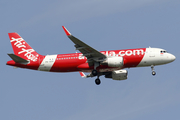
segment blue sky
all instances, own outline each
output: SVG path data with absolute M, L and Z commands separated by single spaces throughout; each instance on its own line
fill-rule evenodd
M 179 58 L 180 54 L 179 50 L 180 28 L 180 18 L 179 14 L 180 8 L 180 1 L 178 0 L 96 0 L 87 1 L 81 0 L 56 0 L 52 1 L 44 0 L 45 1 L 35 0 L 28 1 L 20 0 L 2 0 L 0 3 L 1 25 L 0 32 L 1 40 L 0 49 L 1 60 L 0 99 L 0 119 L 5 120 L 72 120 L 78 120 L 82 119 L 91 120 L 97 120 L 101 119 L 106 120 L 144 120 L 161 119 L 165 120 L 174 119 L 179 119 L 180 103 Z M 97 50 L 106 50 L 151 47 L 163 48 L 176 56 L 176 60 L 172 63 L 165 65 L 155 67 L 157 75 L 152 77 L 150 67 L 128 69 L 129 75 L 127 80 L 123 81 L 115 81 L 101 77 L 102 85 L 96 86 L 94 82 L 94 78 L 82 79 L 79 74 L 75 72 L 71 73 L 52 73 L 28 70 L 19 68 L 15 69 L 5 64 L 10 58 L 6 55 L 13 52 L 8 36 L 7 32 L 17 32 L 39 53 L 43 55 L 50 54 L 72 53 L 76 52 L 73 43 L 67 37 L 62 28 L 63 24 L 72 34 Z

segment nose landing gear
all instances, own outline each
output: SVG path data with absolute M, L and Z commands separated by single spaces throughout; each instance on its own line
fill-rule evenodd
M 154 70 L 154 65 L 151 65 L 152 75 L 155 76 L 156 74 L 156 72 Z
M 152 71 L 152 74 L 153 76 L 157 74 L 156 73 L 155 71 Z

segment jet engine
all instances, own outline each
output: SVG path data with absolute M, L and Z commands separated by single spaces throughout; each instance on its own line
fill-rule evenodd
M 115 70 L 117 71 L 113 71 L 109 74 L 105 75 L 106 78 L 112 78 L 114 80 L 123 80 L 127 79 L 128 71 L 126 70 Z
M 123 65 L 123 57 L 110 57 L 108 58 L 100 64 L 104 65 L 108 65 L 110 67 L 122 67 Z

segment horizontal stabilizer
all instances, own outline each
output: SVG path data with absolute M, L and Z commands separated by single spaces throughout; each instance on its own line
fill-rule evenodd
M 23 64 L 27 64 L 31 61 L 27 60 L 26 60 L 14 54 L 8 54 L 11 58 L 13 60 L 17 63 Z

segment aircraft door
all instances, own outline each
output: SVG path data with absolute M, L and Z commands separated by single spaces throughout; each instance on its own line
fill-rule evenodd
M 155 52 L 152 48 L 150 49 L 149 50 L 149 57 L 151 58 L 155 57 Z

